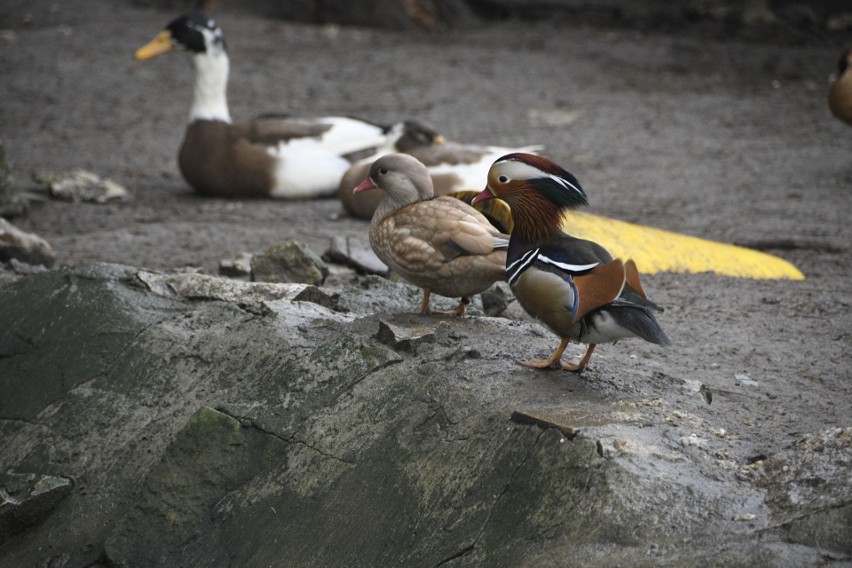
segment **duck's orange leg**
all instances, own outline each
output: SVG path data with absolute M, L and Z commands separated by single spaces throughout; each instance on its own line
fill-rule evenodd
M 551 356 L 545 360 L 535 360 L 527 361 L 518 359 L 518 363 L 527 366 L 537 368 L 549 368 L 560 369 L 572 372 L 580 373 L 585 369 L 596 346 L 595 344 L 590 344 L 583 358 L 577 363 L 569 363 L 562 361 L 562 356 L 569 343 L 568 337 L 563 337 L 560 344 Z
M 451 310 L 444 311 L 438 310 L 433 310 L 429 313 L 437 314 L 457 316 L 464 316 L 466 312 L 466 309 L 470 302 L 470 298 L 466 297 L 462 297 L 457 307 Z
M 560 362 L 561 357 L 568 345 L 569 341 L 568 337 L 563 337 L 560 344 L 554 352 L 548 359 L 542 360 L 518 360 L 518 363 L 527 366 L 537 368 L 560 368 L 561 366 Z
M 466 314 L 466 309 L 470 302 L 470 297 L 462 297 L 457 307 L 451 310 L 432 310 L 430 307 L 430 303 L 431 289 L 427 287 L 428 288 L 424 288 L 424 294 L 419 313 L 422 315 L 429 315 L 434 314 L 445 315 L 462 316 Z
M 590 344 L 585 354 L 581 360 L 577 363 L 570 363 L 560 362 L 560 368 L 564 370 L 572 372 L 581 373 L 586 367 L 597 344 Z
M 432 313 L 430 307 L 430 300 L 431 292 L 430 288 L 427 287 L 422 290 L 424 291 L 423 298 L 419 311 L 420 315 L 428 315 Z

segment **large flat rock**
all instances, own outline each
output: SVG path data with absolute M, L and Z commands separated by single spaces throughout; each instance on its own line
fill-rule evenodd
M 529 322 L 487 317 L 450 318 L 411 316 L 411 292 L 402 285 L 370 278 L 372 288 L 385 286 L 383 313 L 339 307 L 364 288 L 358 285 L 331 293 L 305 285 L 245 283 L 195 274 L 163 274 L 104 264 L 17 277 L 0 284 L 1 471 L 69 479 L 64 495 L 0 546 L 0 566 L 28 566 L 52 562 L 75 567 L 104 561 L 119 566 L 186 565 L 223 566 L 295 565 L 534 566 L 713 563 L 726 566 L 815 564 L 825 558 L 849 558 L 848 481 L 850 447 L 848 429 L 818 434 L 772 456 L 747 461 L 717 424 L 699 384 L 664 376 L 640 365 L 617 370 L 630 378 L 632 389 L 600 387 L 607 373 L 593 372 L 584 377 L 519 368 L 504 352 L 507 346 L 530 351 L 542 342 L 538 328 Z M 789 497 L 798 482 L 813 488 L 797 502 Z

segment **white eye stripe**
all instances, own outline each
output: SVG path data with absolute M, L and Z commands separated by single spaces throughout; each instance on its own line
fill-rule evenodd
M 516 160 L 509 160 L 495 164 L 496 172 L 499 175 L 498 180 L 502 182 L 509 181 L 502 178 L 507 177 L 511 179 L 529 180 L 539 178 L 548 178 L 565 188 L 578 193 L 583 193 L 581 189 L 566 179 L 540 169 L 527 163 Z
M 548 177 L 550 174 L 528 164 L 515 160 L 508 160 L 495 165 L 497 172 L 500 177 L 505 176 L 511 179 L 532 179 L 540 177 Z

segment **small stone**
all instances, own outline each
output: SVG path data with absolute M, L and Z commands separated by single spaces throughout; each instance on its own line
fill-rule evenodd
M 300 283 L 320 285 L 324 282 L 329 273 L 327 265 L 303 243 L 293 240 L 289 240 L 271 246 L 262 254 L 254 255 L 251 261 L 251 272 L 252 280 L 258 282 L 273 282 Z
M 54 261 L 54 253 L 48 242 L 37 235 L 19 229 L 0 216 L 0 262 L 7 262 L 14 259 L 29 264 L 51 266 Z
M 489 316 L 497 316 L 504 312 L 508 306 L 507 295 L 501 284 L 503 283 L 498 283 L 487 290 L 480 295 L 484 312 Z
M 218 273 L 222 276 L 233 278 L 248 278 L 251 274 L 251 263 L 253 255 L 247 252 L 239 252 L 226 259 L 222 259 L 219 264 Z
M 126 199 L 130 194 L 124 187 L 109 179 L 101 177 L 91 172 L 79 169 L 64 173 L 44 173 L 35 175 L 34 180 L 48 189 L 52 197 L 68 201 L 79 202 L 90 202 L 102 204 L 115 199 Z
M 434 342 L 438 328 L 448 326 L 446 322 L 441 321 L 434 324 L 431 322 L 426 325 L 405 326 L 394 324 L 384 321 L 380 321 L 377 335 L 377 339 L 384 344 L 396 349 L 403 351 L 415 351 L 417 344 Z
M 328 250 L 323 255 L 324 260 L 348 266 L 363 274 L 386 274 L 389 269 L 375 254 L 370 246 L 356 238 L 339 236 L 333 238 Z
M 752 379 L 747 375 L 743 373 L 736 373 L 734 378 L 740 385 L 747 386 L 751 386 L 755 387 L 760 385 L 758 382 Z
M 32 526 L 44 521 L 60 502 L 72 492 L 73 484 L 70 479 L 46 475 L 26 474 L 7 474 L 0 475 L 0 543 Z
M 596 443 L 597 453 L 602 457 L 609 460 L 626 453 L 626 442 L 623 438 L 609 437 L 599 439 Z
M 688 436 L 682 437 L 679 441 L 682 446 L 687 447 L 692 446 L 700 448 L 705 448 L 707 445 L 707 440 L 700 437 L 693 433 Z

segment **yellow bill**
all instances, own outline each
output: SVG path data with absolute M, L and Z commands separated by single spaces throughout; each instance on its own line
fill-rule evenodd
M 804 274 L 790 263 L 778 257 L 751 249 L 713 241 L 577 211 L 567 211 L 564 215 L 562 229 L 570 235 L 599 243 L 615 257 L 624 260 L 633 259 L 641 273 L 647 274 L 660 272 L 693 273 L 713 272 L 720 275 L 743 278 L 805 280 Z M 509 233 L 513 225 L 509 207 L 499 199 L 492 199 L 473 205 L 482 213 L 500 230 Z M 449 194 L 469 203 L 478 192 L 464 191 Z
M 151 41 L 147 44 L 139 48 L 135 53 L 135 59 L 140 60 L 146 60 L 171 50 L 175 47 L 172 41 L 171 35 L 169 31 L 163 30 Z

